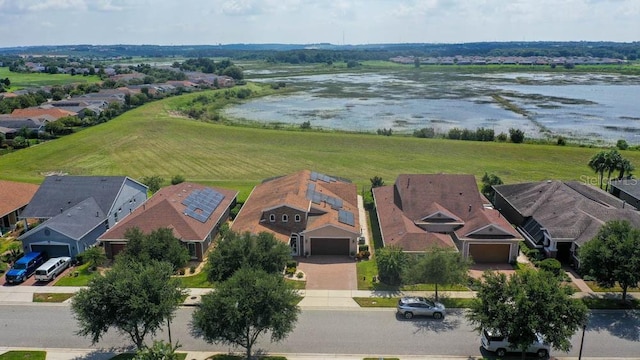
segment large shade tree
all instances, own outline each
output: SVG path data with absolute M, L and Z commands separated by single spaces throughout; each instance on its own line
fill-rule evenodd
M 122 252 L 118 254 L 118 257 L 123 257 L 142 262 L 147 262 L 151 260 L 164 261 L 170 263 L 174 272 L 175 271 L 185 266 L 190 258 L 187 248 L 173 235 L 173 231 L 169 228 L 162 228 L 156 229 L 148 234 L 143 233 L 139 228 L 135 227 L 126 230 L 125 237 L 128 240 L 127 245 Z
M 476 297 L 472 301 L 467 317 L 478 332 L 484 329 L 495 330 L 509 338 L 510 343 L 514 345 L 513 351 L 521 351 L 524 360 L 526 349 L 540 336 L 555 349 L 566 352 L 571 348 L 571 337 L 587 320 L 587 309 L 583 302 L 571 298 L 572 290 L 569 286 L 563 285 L 557 277 L 545 271 L 526 270 L 507 277 L 504 273 L 485 272 L 484 281 L 481 285 Z
M 602 226 L 595 238 L 582 245 L 578 251 L 581 272 L 594 278 L 600 286 L 611 288 L 618 284 L 622 290 L 622 301 L 626 302 L 628 287 L 636 287 L 640 281 L 640 230 L 632 227 L 628 221 L 611 221 Z
M 460 252 L 440 247 L 433 247 L 428 249 L 424 254 L 414 258 L 410 263 L 404 276 L 404 282 L 415 284 L 420 283 L 435 284 L 435 300 L 438 301 L 438 286 L 461 284 L 468 278 L 468 272 L 471 261 L 464 258 Z
M 193 319 L 192 323 L 195 336 L 202 337 L 208 342 L 239 346 L 246 349 L 247 359 L 251 359 L 253 347 L 261 334 L 270 333 L 272 343 L 285 339 L 294 328 L 300 310 L 296 304 L 298 300 L 298 294 L 286 284 L 281 275 L 269 274 L 262 270 L 244 267 L 235 272 L 229 279 L 220 283 L 214 291 L 202 296 L 201 306 L 193 314 Z
M 248 232 L 240 234 L 232 231 L 228 231 L 224 238 L 218 241 L 215 248 L 210 253 L 208 258 L 207 275 L 209 281 L 214 282 L 226 280 L 242 267 L 248 267 L 265 270 L 265 272 L 274 274 L 283 271 L 287 261 L 291 259 L 291 248 L 286 244 L 278 240 L 270 233 L 266 232 L 262 232 L 256 235 Z
M 163 324 L 171 319 L 185 293 L 177 279 L 171 277 L 173 272 L 170 264 L 165 262 L 151 261 L 144 263 L 119 259 L 105 275 L 99 275 L 90 282 L 87 288 L 79 290 L 73 298 L 71 307 L 79 326 L 78 335 L 90 337 L 93 344 L 97 343 L 110 328 L 114 328 L 123 334 L 129 336 L 138 349 L 143 349 L 145 345 L 145 338 L 149 335 L 154 335 Z

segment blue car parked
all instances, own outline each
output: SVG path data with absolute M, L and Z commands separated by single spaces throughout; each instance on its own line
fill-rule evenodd
M 5 278 L 7 283 L 19 283 L 23 282 L 32 275 L 35 271 L 46 259 L 45 255 L 40 252 L 29 252 L 15 262 L 10 270 L 6 273 Z

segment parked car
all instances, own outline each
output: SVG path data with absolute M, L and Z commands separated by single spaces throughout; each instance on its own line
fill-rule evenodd
M 423 297 L 403 297 L 398 300 L 397 309 L 397 313 L 407 319 L 411 319 L 415 316 L 431 316 L 436 319 L 442 319 L 446 312 L 445 306 L 441 303 L 435 302 Z
M 35 279 L 38 281 L 50 281 L 52 280 L 61 273 L 67 268 L 68 268 L 71 262 L 71 257 L 59 257 L 57 258 L 52 258 L 47 261 L 35 270 Z
M 6 273 L 5 278 L 7 283 L 19 283 L 23 282 L 32 275 L 39 266 L 46 260 L 46 256 L 40 252 L 29 252 L 20 258 L 15 262 L 10 270 Z
M 521 352 L 521 350 L 513 347 L 506 336 L 502 336 L 498 331 L 486 329 L 482 329 L 481 343 L 482 347 L 488 351 L 495 352 L 498 357 L 504 357 L 509 352 Z M 528 348 L 526 352 L 529 353 L 535 353 L 540 358 L 547 358 L 549 354 L 550 345 L 544 342 L 541 336 L 537 334 L 537 340 L 532 343 Z

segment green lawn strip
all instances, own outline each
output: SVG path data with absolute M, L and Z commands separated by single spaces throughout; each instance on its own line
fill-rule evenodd
M 60 303 L 65 301 L 72 297 L 75 294 L 71 293 L 34 293 L 33 296 L 33 302 L 47 302 Z
M 46 356 L 46 351 L 20 351 L 16 350 L 14 351 L 9 351 L 4 353 L 0 355 L 0 360 L 45 360 Z
M 180 281 L 182 287 L 187 288 L 213 288 L 214 284 L 210 283 L 207 279 L 207 274 L 204 270 L 194 275 L 177 277 Z
M 634 299 L 628 299 L 626 303 L 622 303 L 621 298 L 612 298 L 590 297 L 585 297 L 581 299 L 589 309 L 613 310 L 634 309 L 640 309 L 640 300 Z
M 130 360 L 134 358 L 135 357 L 135 353 L 122 353 L 124 354 L 119 354 L 111 358 L 110 360 Z M 176 353 L 177 355 L 179 360 L 185 360 L 187 356 L 187 353 L 182 352 L 178 352 Z
M 216 354 L 206 359 L 209 360 L 240 360 L 245 359 L 245 356 L 225 354 Z M 288 358 L 281 356 L 255 356 L 254 354 L 253 358 L 255 358 L 263 360 L 285 360 Z
M 97 276 L 98 272 L 89 270 L 89 264 L 84 264 L 70 270 L 66 276 L 58 278 L 54 286 L 87 286 L 90 280 Z
M 604 288 L 599 286 L 596 282 L 592 281 L 585 281 L 585 282 L 590 289 L 595 292 L 616 292 L 620 293 L 622 292 L 622 288 L 618 285 L 612 288 Z M 640 288 L 630 288 L 626 291 L 631 292 L 640 292 Z
M 304 290 L 306 287 L 306 281 L 297 280 L 291 279 L 286 279 L 285 277 L 285 282 L 290 285 L 293 289 L 298 290 Z
M 73 76 L 69 74 L 57 74 L 35 73 L 22 73 L 10 72 L 8 67 L 0 67 L 0 78 L 9 78 L 11 82 L 11 91 L 27 88 L 32 88 L 44 86 L 63 85 L 77 83 L 93 83 L 101 81 L 98 76 Z
M 253 187 L 264 179 L 305 169 L 309 169 L 350 179 L 360 187 L 369 185 L 371 176 L 379 176 L 391 184 L 400 173 L 468 173 L 480 177 L 486 172 L 497 174 L 505 183 L 550 179 L 573 180 L 593 173 L 586 164 L 597 150 L 584 147 L 461 141 L 394 136 L 386 137 L 370 134 L 273 130 L 222 125 L 185 119 L 171 114 L 178 106 L 203 93 L 197 93 L 174 97 L 141 106 L 110 121 L 62 138 L 8 154 L 0 156 L 1 177 L 8 180 L 40 183 L 46 173 L 58 171 L 74 175 L 127 175 L 137 179 L 150 174 L 158 175 L 168 180 L 176 174 L 181 174 L 189 181 L 223 185 L 241 190 L 240 199 L 246 198 Z M 625 151 L 623 155 L 632 162 L 640 163 L 640 151 Z
M 355 297 L 352 299 L 362 307 L 396 307 L 399 299 L 399 297 Z M 443 304 L 448 308 L 469 308 L 472 299 L 464 298 L 451 298 L 439 296 L 439 301 Z

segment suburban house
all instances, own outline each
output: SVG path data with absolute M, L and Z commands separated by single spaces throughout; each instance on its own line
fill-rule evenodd
M 640 180 L 636 179 L 623 179 L 619 180 L 612 180 L 609 184 L 609 192 L 618 198 L 624 201 L 637 209 L 640 209 Z
M 0 236 L 5 233 L 14 229 L 20 215 L 38 189 L 38 185 L 10 181 L 0 180 Z
M 516 261 L 519 251 L 519 243 L 523 239 L 518 233 L 500 213 L 492 208 L 480 193 L 474 175 L 432 174 L 400 174 L 393 185 L 374 188 L 373 192 L 376 209 L 384 246 L 398 245 L 407 253 L 421 253 L 432 247 L 439 247 L 457 249 L 466 258 L 471 258 L 477 263 L 511 263 Z
M 52 121 L 57 120 L 63 117 L 71 116 L 75 116 L 78 114 L 75 112 L 66 110 L 58 108 L 33 108 L 16 109 L 12 111 L 11 116 L 17 118 L 41 118 L 44 116 L 48 116 L 53 119 Z
M 6 136 L 5 139 L 13 139 L 20 132 L 24 129 L 29 133 L 33 133 L 37 134 L 45 131 L 46 123 L 57 119 L 47 115 L 43 115 L 38 117 L 17 117 L 9 115 L 0 115 L 0 127 L 4 128 L 3 132 Z
M 518 230 L 524 237 L 529 246 L 543 250 L 548 257 L 556 258 L 560 261 L 578 266 L 577 249 L 586 242 L 594 238 L 603 224 L 612 220 L 627 220 L 635 227 L 640 227 L 640 216 L 634 207 L 596 187 L 576 181 L 547 181 L 495 186 L 495 207 L 511 222 L 516 225 Z
M 345 180 L 306 170 L 296 173 L 266 180 L 254 188 L 234 221 L 231 230 L 241 233 L 248 232 L 255 234 L 266 232 L 272 233 L 277 239 L 290 245 L 292 256 L 308 255 L 354 255 L 357 251 L 357 244 L 361 234 L 358 206 L 357 186 Z
M 188 250 L 192 259 L 202 261 L 205 253 L 218 232 L 220 226 L 228 220 L 231 209 L 235 207 L 238 192 L 230 190 L 205 186 L 187 182 L 162 188 L 140 207 L 133 211 L 131 215 L 127 217 L 111 228 L 98 239 L 104 246 L 107 257 L 113 259 L 126 245 L 128 240 L 124 237 L 127 230 L 136 227 L 146 234 L 160 228 L 170 228 L 174 236 L 181 241 Z
M 68 256 L 74 257 L 96 244 L 98 237 L 143 204 L 147 197 L 147 187 L 133 179 L 123 176 L 47 176 L 20 216 L 21 219 L 37 219 L 43 222 L 19 237 L 23 244 L 24 251 L 45 251 L 49 257 Z

